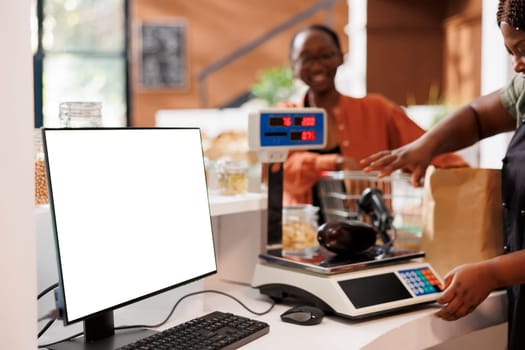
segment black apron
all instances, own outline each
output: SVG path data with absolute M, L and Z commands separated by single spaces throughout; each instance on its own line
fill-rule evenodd
M 525 222 L 525 124 L 522 123 L 515 133 L 508 147 L 507 153 L 503 160 L 502 173 L 503 226 L 505 247 L 505 252 L 514 252 L 525 248 L 524 244 Z M 508 304 L 508 318 L 509 322 L 508 335 L 508 350 L 525 349 L 525 285 L 521 285 L 515 285 L 507 288 Z

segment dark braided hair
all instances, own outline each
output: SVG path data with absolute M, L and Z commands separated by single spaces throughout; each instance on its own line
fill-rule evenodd
M 517 30 L 525 31 L 525 0 L 500 0 L 498 6 L 497 15 L 496 13 L 498 26 L 500 26 L 501 22 L 505 22 Z
M 337 49 L 341 52 L 341 44 L 338 35 L 334 30 L 327 26 L 320 24 L 312 24 L 302 29 L 295 34 L 292 39 L 290 43 L 290 51 L 289 49 L 290 55 L 293 50 L 294 43 L 296 38 L 299 34 L 307 31 L 314 30 L 320 31 L 328 35 L 334 43 Z

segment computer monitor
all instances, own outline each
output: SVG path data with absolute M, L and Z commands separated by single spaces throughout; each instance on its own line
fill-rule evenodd
M 55 348 L 95 349 L 95 344 L 105 338 L 103 342 L 121 346 L 124 340 L 115 341 L 119 332 L 114 335 L 113 310 L 216 273 L 216 262 L 200 132 L 199 128 L 95 128 L 91 129 L 43 129 L 44 148 L 47 165 L 49 193 L 57 256 L 63 319 L 66 325 L 80 321 L 84 322 L 84 340 L 62 344 Z M 89 347 L 81 345 L 89 342 Z

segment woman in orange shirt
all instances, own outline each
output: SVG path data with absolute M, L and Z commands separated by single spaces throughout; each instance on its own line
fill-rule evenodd
M 290 59 L 294 77 L 301 79 L 309 88 L 300 104 L 284 103 L 284 107 L 323 107 L 327 113 L 327 144 L 324 150 L 290 152 L 288 159 L 284 162 L 283 185 L 283 205 L 306 203 L 313 203 L 317 205 L 315 186 L 321 171 L 342 170 L 360 170 L 358 161 L 381 150 L 394 149 L 416 139 L 425 132 L 408 117 L 398 105 L 377 94 L 371 94 L 362 98 L 355 98 L 343 95 L 335 89 L 335 76 L 338 68 L 343 62 L 343 55 L 338 35 L 328 27 L 321 25 L 312 25 L 297 32 L 290 43 Z M 445 154 L 434 159 L 433 164 L 439 167 L 458 167 L 469 165 L 457 154 Z

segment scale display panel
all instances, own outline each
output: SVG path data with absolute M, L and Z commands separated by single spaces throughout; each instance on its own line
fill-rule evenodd
M 410 298 L 411 296 L 408 290 L 401 282 L 393 272 L 373 276 L 369 276 L 341 281 L 338 283 L 348 297 L 352 300 L 353 304 L 357 309 L 381 303 L 391 302 Z M 384 293 L 383 288 L 388 287 L 388 293 Z
M 422 267 L 394 271 L 386 273 L 339 281 L 339 285 L 352 302 L 356 309 L 390 302 L 399 301 L 416 297 L 438 293 L 442 291 L 440 282 L 436 276 L 427 265 Z M 389 292 L 384 292 L 386 288 Z
M 283 162 L 286 158 L 288 150 L 313 149 L 323 148 L 326 144 L 326 113 L 323 109 L 317 108 L 291 108 L 287 109 L 266 109 L 250 114 L 249 125 L 249 148 L 258 152 L 264 162 Z

